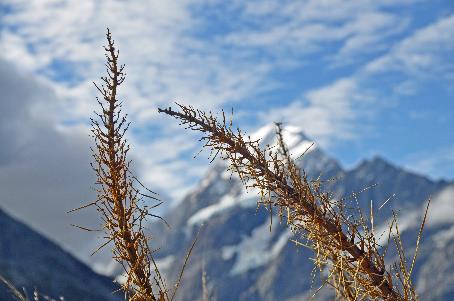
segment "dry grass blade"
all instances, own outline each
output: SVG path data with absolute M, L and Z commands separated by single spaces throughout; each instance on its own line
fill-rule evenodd
M 412 261 L 409 273 L 410 277 L 412 275 L 413 269 L 415 265 L 416 259 L 418 255 L 420 242 L 422 237 L 422 233 L 426 222 L 428 211 L 430 204 L 430 199 L 429 199 L 424 213 L 423 220 L 420 227 L 417 238 L 416 246 L 414 255 Z
M 18 290 L 12 283 L 2 276 L 0 274 L 0 283 L 3 283 L 10 291 L 12 295 L 16 300 L 21 301 L 30 301 L 30 299 L 27 295 L 26 289 L 24 287 L 23 289 L 23 293 Z M 40 294 L 36 288 L 35 289 L 33 293 L 33 300 L 36 301 L 44 300 L 49 301 L 56 301 L 56 300 L 46 295 Z M 66 299 L 63 297 L 59 297 L 59 300 L 63 301 Z
M 202 301 L 209 301 L 209 291 L 207 285 L 207 278 L 205 268 L 203 268 L 202 271 Z
M 0 282 L 4 284 L 10 291 L 14 297 L 15 298 L 20 301 L 28 301 L 28 300 L 25 295 L 20 292 L 14 285 L 2 276 L 0 274 Z
M 331 194 L 323 191 L 321 180 L 309 181 L 306 175 L 295 163 L 285 146 L 280 125 L 278 125 L 278 150 L 269 146 L 262 149 L 259 142 L 246 137 L 239 129 L 233 129 L 231 121 L 227 123 L 223 111 L 221 121 L 211 115 L 191 107 L 177 104 L 181 110 L 159 109 L 159 113 L 164 113 L 178 119 L 186 128 L 204 133 L 201 139 L 214 157 L 218 156 L 230 162 L 229 169 L 239 176 L 246 188 L 258 188 L 261 196 L 260 203 L 268 208 L 277 207 L 280 213 L 286 212 L 288 226 L 296 233 L 301 235 L 315 252 L 315 264 L 320 270 L 329 268 L 327 283 L 334 287 L 338 296 L 347 300 L 418 300 L 407 274 L 404 257 L 401 261 L 397 269 L 386 269 L 384 255 L 378 251 L 382 248 L 378 244 L 373 232 L 357 203 L 349 207 L 345 199 L 333 200 Z M 403 279 L 399 287 L 396 283 L 396 279 Z
M 196 237 L 190 247 L 185 257 L 184 262 L 180 270 L 180 271 L 174 290 L 170 299 L 170 301 L 173 301 L 175 297 L 179 287 L 181 283 L 182 278 L 184 273 L 184 271 L 188 263 L 190 257 L 195 246 L 197 242 L 202 229 L 201 227 L 197 232 Z

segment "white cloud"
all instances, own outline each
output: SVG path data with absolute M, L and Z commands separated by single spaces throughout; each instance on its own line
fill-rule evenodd
M 193 175 L 185 172 L 197 162 L 187 162 L 188 153 L 196 153 L 198 149 L 191 140 L 194 136 L 186 136 L 174 121 L 157 115 L 156 106 L 168 106 L 170 101 L 179 100 L 203 109 L 218 110 L 223 104 L 251 99 L 275 88 L 278 84 L 269 75 L 285 63 L 303 64 L 305 53 L 316 51 L 324 52 L 336 64 L 356 59 L 360 53 L 390 48 L 388 38 L 401 32 L 408 24 L 407 20 L 387 8 L 406 5 L 412 1 L 313 1 L 299 2 L 263 1 L 234 2 L 221 13 L 231 13 L 238 17 L 231 29 L 202 38 L 199 31 L 213 25 L 203 15 L 194 15 L 194 8 L 216 11 L 217 2 L 183 1 L 141 1 L 132 3 L 120 1 L 5 1 L 13 9 L 2 18 L 1 51 L 5 58 L 47 80 L 54 88 L 61 102 L 58 122 L 70 121 L 85 122 L 96 107 L 95 94 L 91 81 L 104 73 L 103 67 L 104 61 L 101 45 L 104 41 L 105 27 L 110 26 L 121 52 L 120 60 L 126 64 L 127 79 L 120 91 L 134 128 L 152 128 L 174 138 L 172 140 L 152 137 L 155 142 L 140 138 L 134 140 L 137 155 L 143 168 L 145 178 L 167 186 L 156 188 L 171 191 L 174 197 L 180 196 L 188 187 L 184 183 L 192 183 Z M 297 123 L 322 144 L 339 139 L 351 139 L 358 134 L 355 122 L 363 115 L 373 111 L 369 104 L 373 96 L 362 87 L 355 74 L 309 92 L 302 91 L 303 96 L 286 108 L 270 109 L 271 117 Z M 255 57 L 257 47 L 266 52 L 271 52 L 279 56 L 279 62 Z M 412 40 L 425 41 L 430 31 Z M 170 170 L 177 173 L 170 182 Z M 359 107 L 367 109 L 359 113 Z M 334 48 L 325 47 L 336 43 Z M 166 146 L 172 150 L 163 151 Z
M 393 89 L 396 94 L 401 95 L 413 95 L 416 93 L 417 89 L 416 83 L 414 81 L 410 80 L 406 80 L 404 81 L 399 83 L 395 85 L 394 89 Z
M 391 46 L 389 38 L 404 31 L 408 26 L 410 20 L 389 13 L 377 12 L 372 12 L 370 13 L 361 14 L 356 20 L 352 21 L 349 27 L 351 33 L 345 40 L 337 55 L 333 59 L 336 65 L 342 65 L 356 60 L 358 55 L 372 53 L 380 51 L 385 51 Z
M 4 46 L 4 56 L 25 68 L 50 76 L 57 86 L 63 86 L 66 96 L 78 100 L 71 103 L 75 108 L 70 112 L 83 116 L 90 115 L 94 90 L 91 84 L 91 80 L 104 73 L 104 59 L 101 46 L 104 42 L 105 27 L 110 26 L 121 52 L 120 60 L 127 65 L 127 79 L 124 90 L 124 95 L 128 96 L 128 107 L 135 110 L 130 113 L 142 116 L 149 116 L 144 113 L 174 99 L 188 99 L 195 105 L 205 108 L 212 108 L 226 101 L 237 101 L 260 90 L 269 68 L 266 64 L 255 64 L 225 51 L 192 35 L 199 23 L 190 12 L 190 2 L 184 1 L 174 2 L 148 1 L 132 4 L 128 2 L 110 1 L 66 1 L 56 3 L 52 1 L 12 1 L 13 13 L 7 14 L 3 22 L 7 26 L 2 35 L 0 44 Z M 53 64 L 61 63 L 73 67 L 70 71 L 60 75 Z M 68 85 L 69 76 L 77 79 L 73 85 Z M 11 31 L 8 26 L 15 27 Z
M 288 106 L 280 108 L 274 108 L 261 115 L 269 121 L 284 121 L 300 125 L 311 136 L 316 137 L 318 142 L 325 146 L 337 140 L 347 140 L 357 138 L 368 128 L 367 119 L 379 113 L 382 108 L 393 105 L 388 96 L 388 104 L 384 101 L 376 101 L 382 92 L 367 88 L 367 83 L 376 76 L 378 72 L 388 72 L 396 69 L 416 75 L 392 87 L 397 95 L 411 95 L 415 93 L 418 73 L 426 72 L 425 76 L 435 76 L 441 73 L 452 72 L 453 68 L 446 62 L 442 62 L 448 52 L 454 49 L 454 36 L 449 28 L 454 27 L 454 15 L 439 20 L 417 31 L 394 47 L 386 54 L 374 60 L 348 77 L 338 79 L 331 83 L 308 92 Z M 436 167 L 441 163 L 452 158 L 450 150 L 434 154 L 426 155 L 412 163 L 412 168 L 425 173 L 437 174 Z M 436 74 L 430 74 L 431 69 Z M 361 126 L 357 125 L 361 122 Z
M 194 4 L 189 1 L 170 2 L 156 1 L 143 1 L 135 3 L 116 1 L 8 1 L 12 8 L 2 21 L 4 26 L 0 39 L 3 56 L 25 70 L 33 71 L 40 78 L 44 77 L 57 93 L 60 103 L 57 122 L 64 123 L 68 121 L 86 123 L 97 106 L 95 99 L 96 92 L 91 82 L 105 73 L 103 52 L 101 45 L 105 43 L 105 27 L 109 26 L 120 50 L 120 61 L 126 64 L 127 79 L 120 89 L 120 98 L 126 99 L 125 109 L 133 123 L 132 128 L 154 128 L 157 137 L 145 138 L 132 135 L 134 154 L 139 160 L 136 165 L 140 166 L 143 176 L 153 189 L 168 192 L 174 198 L 180 198 L 204 170 L 197 162 L 189 159 L 199 150 L 194 137 L 183 131 L 174 120 L 157 115 L 157 106 L 167 106 L 175 100 L 183 101 L 203 109 L 216 110 L 227 101 L 239 101 L 267 90 L 272 86 L 266 79 L 271 67 L 264 63 L 256 63 L 235 52 L 226 51 L 218 46 L 193 35 L 201 21 L 191 14 L 190 6 Z
M 246 26 L 228 35 L 224 38 L 225 43 L 246 47 L 256 47 L 281 59 L 286 59 L 289 55 L 303 58 L 305 54 L 315 52 L 324 52 L 327 47 L 337 43 L 334 52 L 328 55 L 337 64 L 358 59 L 358 54 L 373 53 L 390 45 L 387 38 L 403 31 L 408 26 L 408 19 L 386 11 L 381 7 L 390 5 L 379 1 L 306 1 L 302 2 L 288 1 L 247 1 L 240 8 L 242 18 L 249 20 L 249 23 L 255 23 L 254 27 Z M 401 1 L 396 1 L 393 5 L 397 6 L 407 4 Z
M 433 197 L 433 200 L 430 205 L 428 213 L 428 227 L 432 227 L 445 224 L 452 224 L 454 220 L 452 213 L 454 210 L 454 187 L 449 186 Z
M 394 71 L 401 71 L 421 77 L 436 77 L 441 75 L 446 78 L 452 78 L 454 66 L 447 58 L 451 56 L 454 49 L 454 33 L 452 29 L 454 26 L 454 15 L 449 15 L 427 26 L 417 30 L 411 35 L 398 43 L 386 54 L 370 62 L 365 68 L 365 72 L 376 73 Z
M 302 98 L 295 101 L 289 106 L 285 107 L 271 109 L 262 116 L 270 121 L 283 121 L 293 124 L 299 124 L 311 137 L 317 137 L 317 142 L 326 146 L 337 140 L 349 140 L 357 137 L 365 127 L 359 128 L 356 126 L 359 118 L 369 117 L 372 112 L 368 110 L 374 102 L 374 96 L 367 92 L 363 91 L 357 79 L 353 78 L 342 78 L 330 84 L 308 92 L 304 94 Z
M 330 43 L 340 43 L 330 55 L 345 62 L 361 53 L 387 46 L 386 39 L 402 30 L 407 24 L 405 19 L 384 9 L 402 2 L 390 4 L 385 1 L 348 2 L 335 0 L 330 1 L 284 2 L 273 1 L 261 2 L 237 2 L 228 7 L 238 16 L 234 29 L 205 38 L 199 36 L 198 31 L 212 25 L 201 15 L 194 15 L 193 9 L 203 7 L 209 10 L 212 3 L 196 1 L 140 1 L 134 3 L 118 1 L 6 1 L 12 8 L 2 21 L 4 26 L 0 38 L 3 56 L 18 65 L 48 79 L 63 102 L 59 121 L 86 121 L 96 107 L 95 96 L 92 80 L 104 73 L 104 59 L 101 46 L 104 41 L 105 27 L 110 26 L 121 52 L 120 60 L 126 64 L 127 79 L 120 93 L 135 128 L 154 127 L 172 136 L 178 136 L 181 129 L 165 118 L 156 116 L 156 106 L 168 106 L 170 101 L 181 100 L 203 109 L 218 110 L 223 104 L 253 98 L 275 88 L 277 83 L 268 75 L 277 68 L 282 68 L 284 61 L 291 64 L 302 64 L 305 53 L 319 50 Z M 331 95 L 323 102 L 320 95 L 305 95 L 310 105 L 304 106 L 295 101 L 290 107 L 302 112 L 304 118 L 287 120 L 299 122 L 303 121 L 309 132 L 321 142 L 327 137 L 350 138 L 354 135 L 350 122 L 357 119 L 350 101 L 367 96 L 357 87 L 346 87 L 346 80 L 339 79 L 333 88 L 325 87 Z M 173 171 L 180 167 L 175 185 L 165 187 L 176 192 L 175 186 L 190 182 L 190 176 L 185 171 L 192 163 L 182 164 L 181 154 L 198 151 L 189 140 L 193 137 L 183 137 L 171 142 L 157 138 L 155 143 L 137 139 L 136 153 L 147 170 L 145 178 L 158 180 L 160 186 L 172 182 L 157 179 L 156 172 L 164 178 L 165 165 Z M 252 45 L 283 54 L 279 62 L 256 59 Z M 164 153 L 165 159 L 147 159 L 155 153 L 163 154 L 161 144 L 169 147 L 175 143 L 186 146 Z M 333 95 L 343 89 L 355 89 L 353 95 Z M 284 109 L 281 117 L 290 117 L 289 109 Z M 179 161 L 180 165 L 168 165 L 169 161 Z M 335 114 L 335 108 L 339 109 L 345 115 Z M 153 166 L 159 166 L 159 170 L 152 172 Z M 250 23 L 256 24 L 255 29 L 248 27 Z
M 35 78 L 30 73 L 18 71 L 14 66 L 0 58 L 0 89 L 2 93 L 0 97 L 0 140 L 2 144 L 0 151 L 0 207 L 49 237 L 57 241 L 80 258 L 87 260 L 87 256 L 97 243 L 95 238 L 97 234 L 83 232 L 70 226 L 72 224 L 78 224 L 90 227 L 97 227 L 99 220 L 95 210 L 87 210 L 71 215 L 65 213 L 68 211 L 94 199 L 94 193 L 91 189 L 94 183 L 94 176 L 89 165 L 90 159 L 88 134 L 84 129 L 74 128 L 69 132 L 65 132 L 55 126 L 54 120 L 50 118 L 48 112 L 43 114 L 41 112 L 58 110 L 59 102 L 51 88 Z
M 449 147 L 434 148 L 427 152 L 420 152 L 409 155 L 408 157 L 404 159 L 404 165 L 411 170 L 413 170 L 422 174 L 429 174 L 433 176 L 433 177 L 442 178 L 453 174 L 449 168 L 454 161 L 454 146 Z M 417 115 L 413 118 L 431 118 L 431 116 Z

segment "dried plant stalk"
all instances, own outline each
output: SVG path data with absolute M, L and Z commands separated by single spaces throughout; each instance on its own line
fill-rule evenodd
M 137 180 L 130 171 L 131 162 L 126 158 L 130 147 L 125 138 L 125 134 L 129 126 L 126 119 L 126 115 L 122 115 L 121 110 L 122 104 L 117 98 L 117 90 L 124 80 L 124 65 L 119 65 L 118 60 L 119 53 L 116 49 L 109 30 L 107 30 L 107 44 L 105 48 L 107 61 L 106 67 L 108 76 L 101 78 L 104 83 L 100 86 L 94 84 L 103 97 L 98 102 L 101 108 L 101 112 L 96 114 L 99 120 L 91 119 L 92 131 L 96 146 L 92 151 L 95 162 L 92 166 L 97 175 L 97 200 L 89 205 L 95 206 L 102 217 L 106 234 L 106 244 L 113 242 L 113 256 L 124 268 L 126 280 L 122 286 L 129 301 L 144 301 L 167 300 L 167 294 L 149 247 L 149 238 L 145 235 L 143 226 L 145 217 L 151 215 L 147 206 L 138 206 L 144 196 L 157 200 L 152 196 L 143 195 L 135 185 Z M 157 275 L 155 281 L 157 285 L 156 292 L 152 282 L 153 274 Z
M 97 176 L 97 197 L 95 201 L 70 211 L 74 212 L 87 207 L 95 206 L 102 219 L 106 242 L 99 247 L 93 254 L 109 244 L 113 244 L 113 258 L 123 267 L 125 279 L 122 286 L 126 299 L 132 301 L 173 301 L 179 288 L 184 271 L 197 241 L 198 235 L 190 247 L 184 259 L 177 281 L 171 290 L 167 289 L 166 284 L 158 268 L 149 245 L 150 239 L 144 232 L 145 220 L 148 216 L 160 219 L 168 226 L 167 222 L 159 216 L 152 214 L 150 211 L 163 203 L 155 197 L 156 193 L 146 188 L 133 174 L 130 169 L 131 161 L 127 159 L 127 154 L 130 148 L 125 136 L 128 129 L 127 114 L 122 115 L 122 103 L 117 98 L 117 89 L 125 81 L 124 66 L 118 63 L 119 52 L 116 48 L 109 29 L 107 29 L 107 44 L 104 48 L 107 61 L 106 66 L 107 76 L 101 78 L 103 85 L 94 84 L 97 89 L 102 96 L 102 100 L 96 99 L 101 108 L 101 113 L 95 112 L 99 120 L 91 119 L 92 128 L 91 132 L 95 142 L 95 148 L 91 148 L 94 161 L 91 165 Z M 156 201 L 154 205 L 140 205 L 145 199 Z M 94 231 L 80 226 L 75 226 L 84 230 Z M 144 189 L 147 194 L 141 192 L 137 187 Z
M 19 301 L 28 301 L 28 298 L 15 287 L 11 282 L 6 279 L 1 275 L 0 276 L 0 283 L 4 284 L 9 290 L 14 298 Z
M 26 289 L 23 286 L 23 292 L 21 292 L 9 281 L 1 275 L 0 276 L 0 284 L 4 284 L 8 289 L 11 293 L 12 297 L 19 301 L 30 301 L 32 300 L 28 297 Z M 49 301 L 56 301 L 56 300 L 46 295 L 39 293 L 37 288 L 35 288 L 33 294 L 33 301 L 38 301 L 42 300 Z M 60 295 L 59 299 L 60 301 L 64 301 L 66 299 Z
M 380 253 L 381 247 L 358 206 L 349 207 L 345 200 L 333 200 L 331 194 L 323 191 L 321 180 L 309 181 L 306 175 L 295 163 L 291 157 L 283 141 L 280 126 L 278 126 L 279 150 L 268 146 L 261 150 L 258 140 L 254 141 L 247 137 L 238 129 L 233 129 L 232 120 L 227 121 L 223 111 L 221 122 L 212 115 L 188 106 L 178 105 L 181 110 L 159 109 L 159 112 L 172 116 L 187 128 L 203 133 L 204 147 L 209 148 L 214 159 L 217 155 L 230 162 L 229 169 L 237 174 L 247 188 L 258 188 L 261 196 L 260 202 L 268 208 L 277 207 L 282 216 L 286 212 L 288 224 L 292 231 L 303 236 L 308 242 L 309 247 L 314 250 L 316 268 L 330 270 L 325 283 L 333 286 L 338 297 L 348 300 L 418 300 L 410 278 L 411 272 L 407 271 L 402 245 L 398 234 L 396 242 L 400 257 L 400 263 L 387 270 L 384 258 L 386 252 Z M 398 227 L 394 220 L 391 226 Z

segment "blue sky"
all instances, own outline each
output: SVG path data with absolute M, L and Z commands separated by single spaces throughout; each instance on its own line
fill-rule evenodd
M 0 109 L 12 122 L 0 124 L 0 134 L 9 132 L 7 142 L 19 148 L 8 151 L 12 159 L 33 154 L 35 161 L 46 162 L 45 153 L 37 151 L 56 144 L 82 151 L 88 143 L 88 121 L 96 107 L 94 81 L 103 75 L 105 32 L 109 26 L 120 49 L 120 60 L 126 64 L 127 79 L 120 92 L 133 125 L 129 137 L 133 147 L 134 160 L 144 182 L 173 200 L 181 198 L 203 175 L 207 168 L 205 157 L 191 159 L 200 147 L 195 134 L 186 132 L 172 120 L 157 114 L 157 106 L 166 107 L 177 101 L 215 112 L 234 109 L 237 125 L 251 132 L 270 122 L 279 121 L 298 126 L 318 144 L 348 168 L 367 158 L 379 154 L 394 163 L 435 178 L 454 179 L 454 36 L 454 2 L 449 0 L 301 1 L 220 1 L 212 0 L 158 1 L 48 1 L 4 0 L 0 6 L 0 61 L 12 81 L 15 73 L 20 84 L 3 88 L 11 90 L 0 99 Z M 51 133 L 45 144 L 36 137 L 39 133 L 25 130 L 20 124 L 25 117 L 32 128 L 43 127 Z M 78 159 L 70 158 L 63 173 L 89 164 L 89 151 Z M 20 168 L 0 166 L 0 175 Z M 85 186 L 84 171 L 80 171 L 80 186 Z M 23 213 L 11 204 L 7 205 L 19 216 Z

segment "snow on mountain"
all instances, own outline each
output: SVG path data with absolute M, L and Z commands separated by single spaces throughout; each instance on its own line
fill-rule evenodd
M 289 150 L 291 157 L 295 159 L 299 157 L 303 154 L 309 152 L 315 148 L 314 142 L 307 138 L 303 133 L 301 129 L 295 126 L 288 125 L 283 127 L 282 132 L 282 136 L 285 143 Z M 251 135 L 251 141 L 260 140 L 261 147 L 265 147 L 267 145 L 274 148 L 278 148 L 278 140 L 276 134 L 276 126 L 273 124 L 269 124 L 264 126 Z
M 214 215 L 219 214 L 223 211 L 235 206 L 252 207 L 256 206 L 259 195 L 258 189 L 244 189 L 242 184 L 238 180 L 236 176 L 227 171 L 227 166 L 222 162 L 218 162 L 218 166 L 223 166 L 223 170 L 220 177 L 228 182 L 232 176 L 236 179 L 235 184 L 238 189 L 230 193 L 223 196 L 218 202 L 202 208 L 191 216 L 186 223 L 190 226 L 197 224 L 201 224 L 206 221 Z M 299 128 L 292 126 L 284 126 L 282 132 L 283 140 L 288 148 L 291 156 L 296 159 L 303 154 L 308 154 L 315 151 L 314 143 L 305 136 Z M 276 134 L 276 126 L 272 123 L 261 128 L 251 135 L 251 141 L 260 140 L 261 147 L 268 146 L 276 150 L 278 146 L 278 140 Z M 200 184 L 201 190 L 208 185 L 221 185 L 222 181 L 216 182 L 217 177 L 210 171 Z M 322 155 L 318 157 L 321 159 Z
M 253 192 L 248 192 L 244 190 L 244 194 L 238 196 L 230 194 L 225 195 L 219 202 L 206 207 L 201 209 L 189 218 L 187 225 L 201 224 L 205 221 L 209 220 L 213 215 L 221 213 L 223 211 L 235 206 L 250 207 L 256 206 L 258 196 L 250 196 L 249 194 L 254 194 Z M 255 194 L 257 195 L 258 191 Z
M 272 244 L 272 237 L 270 234 L 270 229 L 269 220 L 264 223 L 253 230 L 250 236 L 245 236 L 239 244 L 223 247 L 221 251 L 223 255 L 223 259 L 228 260 L 235 256 L 236 256 L 235 263 L 230 272 L 232 276 L 240 274 L 267 264 L 276 258 L 288 242 L 292 234 L 288 229 L 284 231 L 280 235 L 276 242 Z

